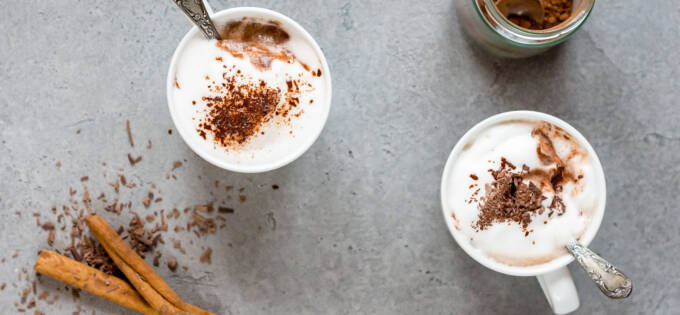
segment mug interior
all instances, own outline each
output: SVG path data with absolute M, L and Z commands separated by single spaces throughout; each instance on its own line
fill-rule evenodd
M 545 263 L 527 266 L 512 266 L 501 263 L 487 256 L 480 250 L 474 247 L 467 241 L 466 236 L 455 228 L 455 223 L 452 217 L 447 195 L 449 178 L 454 165 L 465 144 L 489 127 L 502 122 L 516 120 L 545 121 L 563 129 L 575 138 L 585 148 L 592 160 L 595 173 L 601 184 L 602 195 L 599 203 L 591 218 L 590 222 L 579 241 L 583 245 L 587 246 L 594 238 L 601 223 L 604 213 L 606 201 L 606 186 L 604 174 L 600 161 L 591 145 L 580 132 L 564 121 L 551 115 L 533 111 L 511 111 L 492 116 L 478 123 L 462 136 L 454 147 L 447 161 L 442 177 L 441 192 L 442 209 L 445 221 L 450 232 L 460 247 L 470 256 L 484 266 L 498 272 L 515 276 L 533 276 L 551 272 L 572 262 L 574 258 L 568 253 Z
M 257 164 L 236 163 L 222 159 L 204 148 L 205 146 L 192 135 L 193 130 L 188 130 L 181 125 L 179 116 L 177 112 L 173 92 L 177 70 L 177 66 L 188 43 L 192 39 L 203 36 L 196 26 L 192 27 L 183 38 L 174 52 L 167 75 L 166 86 L 168 105 L 173 122 L 177 130 L 187 145 L 197 154 L 210 163 L 221 168 L 242 173 L 259 173 L 279 168 L 288 164 L 296 159 L 309 149 L 321 133 L 329 114 L 331 102 L 332 92 L 330 71 L 325 56 L 316 42 L 309 33 L 296 22 L 284 15 L 267 9 L 251 7 L 239 7 L 225 10 L 212 14 L 211 18 L 218 28 L 224 23 L 246 17 L 262 18 L 279 22 L 286 28 L 291 30 L 312 48 L 319 59 L 325 80 L 325 97 L 313 103 L 321 108 L 322 112 L 316 122 L 319 126 L 310 126 L 309 131 L 305 130 L 301 135 L 304 139 L 302 145 L 287 146 L 282 154 L 278 154 L 276 159 Z

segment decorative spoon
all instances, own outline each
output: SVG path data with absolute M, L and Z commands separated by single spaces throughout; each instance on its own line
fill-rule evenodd
M 586 247 L 574 240 L 567 245 L 567 248 L 598 287 L 606 296 L 616 299 L 628 297 L 632 291 L 632 281 L 620 270 Z
M 538 23 L 543 23 L 545 9 L 542 0 L 496 0 L 496 6 L 503 15 L 507 17 L 510 16 L 520 16 L 527 17 Z
M 179 7 L 208 39 L 215 39 L 220 40 L 221 38 L 214 25 L 202 0 L 173 0 L 175 4 Z

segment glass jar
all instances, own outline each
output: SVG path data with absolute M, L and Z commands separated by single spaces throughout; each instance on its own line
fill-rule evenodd
M 495 54 L 506 57 L 518 58 L 532 56 L 543 52 L 567 40 L 572 34 L 578 30 L 588 17 L 596 0 L 574 0 L 570 17 L 562 23 L 554 27 L 543 30 L 531 30 L 520 27 L 506 19 L 494 4 L 494 0 L 455 0 L 456 11 L 460 21 L 468 34 L 485 48 Z

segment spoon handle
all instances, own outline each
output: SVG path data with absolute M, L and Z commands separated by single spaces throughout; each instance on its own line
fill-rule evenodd
M 632 281 L 620 270 L 586 247 L 575 241 L 568 244 L 567 248 L 577 260 L 581 266 L 595 283 L 600 290 L 607 296 L 615 299 L 628 297 L 632 291 Z
M 173 0 L 178 7 L 182 10 L 208 39 L 215 39 L 220 40 L 221 38 L 210 18 L 205 6 L 202 0 Z

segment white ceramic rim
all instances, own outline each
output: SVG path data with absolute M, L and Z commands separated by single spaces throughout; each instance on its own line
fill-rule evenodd
M 325 56 L 317 43 L 305 29 L 292 19 L 280 13 L 267 9 L 255 7 L 237 7 L 220 11 L 210 16 L 217 20 L 226 15 L 234 15 L 235 18 L 242 17 L 263 17 L 282 22 L 285 25 L 293 28 L 301 34 L 305 40 L 309 42 L 319 57 L 324 75 L 327 76 L 326 82 L 327 96 L 323 103 L 319 102 L 325 109 L 323 116 L 323 123 L 317 133 L 307 142 L 296 150 L 279 160 L 260 165 L 243 165 L 236 163 L 230 163 L 214 158 L 203 152 L 194 144 L 188 141 L 188 137 L 182 129 L 178 127 L 177 118 L 174 109 L 173 99 L 171 93 L 174 83 L 174 76 L 179 55 L 184 49 L 189 38 L 199 33 L 197 26 L 192 27 L 182 39 L 176 49 L 171 60 L 168 72 L 166 84 L 166 92 L 169 110 L 176 130 L 178 131 L 185 143 L 199 156 L 210 163 L 218 167 L 235 172 L 246 173 L 260 173 L 276 169 L 284 166 L 294 161 L 307 151 L 316 141 L 325 127 L 330 111 L 332 95 L 332 87 L 330 71 Z
M 569 253 L 542 264 L 529 266 L 511 266 L 500 263 L 483 254 L 466 241 L 466 237 L 463 233 L 456 230 L 454 226 L 454 221 L 446 207 L 448 203 L 446 193 L 446 179 L 452 170 L 455 160 L 466 143 L 472 138 L 488 127 L 504 121 L 519 120 L 542 120 L 553 124 L 563 129 L 578 140 L 580 144 L 584 146 L 592 159 L 595 173 L 600 178 L 602 192 L 601 201 L 596 210 L 587 229 L 579 241 L 586 247 L 593 240 L 600 226 L 605 211 L 606 199 L 606 184 L 603 169 L 597 154 L 584 136 L 570 124 L 556 117 L 544 113 L 532 111 L 511 111 L 494 115 L 478 123 L 463 135 L 454 147 L 449 156 L 443 172 L 440 193 L 444 218 L 450 232 L 460 247 L 471 257 L 484 266 L 497 272 L 515 276 L 534 276 L 544 274 L 558 269 L 571 263 L 574 259 Z

